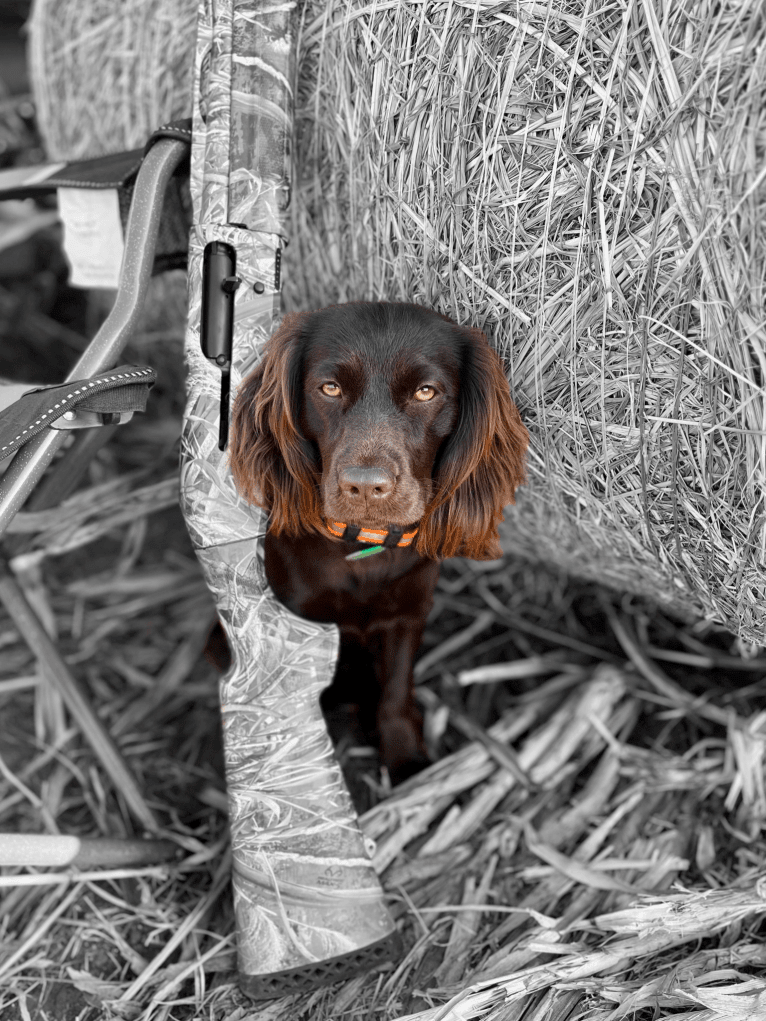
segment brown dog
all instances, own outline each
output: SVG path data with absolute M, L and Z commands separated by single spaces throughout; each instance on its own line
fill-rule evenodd
M 502 556 L 497 530 L 504 509 L 524 480 L 528 435 L 512 400 L 500 360 L 480 331 L 461 327 L 421 305 L 359 302 L 286 317 L 268 343 L 261 364 L 241 385 L 233 412 L 230 463 L 239 492 L 271 513 L 264 551 L 267 576 L 277 598 L 298 616 L 339 625 L 342 647 L 334 681 L 321 698 L 325 711 L 344 702 L 356 706 L 362 730 L 378 741 L 381 758 L 395 784 L 428 763 L 422 736 L 422 719 L 413 695 L 413 663 L 431 606 L 441 559 L 458 555 L 484 561 Z M 383 552 L 350 562 L 348 554 L 371 549 L 375 539 Z

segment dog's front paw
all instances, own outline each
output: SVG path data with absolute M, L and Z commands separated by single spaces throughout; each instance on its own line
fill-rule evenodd
M 420 772 L 431 764 L 431 760 L 427 756 L 424 755 L 402 762 L 395 766 L 388 768 L 389 777 L 392 787 L 401 783 Z
M 386 767 L 392 785 L 395 786 L 432 764 L 423 742 L 421 727 L 407 719 L 399 718 L 387 720 L 379 724 L 380 734 L 380 757 L 381 765 Z

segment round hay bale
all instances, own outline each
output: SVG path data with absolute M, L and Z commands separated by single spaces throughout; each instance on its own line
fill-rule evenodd
M 756 0 L 663 4 L 642 0 L 597 10 L 590 0 L 551 3 L 442 0 L 306 0 L 301 9 L 296 115 L 296 179 L 284 280 L 287 310 L 356 299 L 418 300 L 486 331 L 505 359 L 517 401 L 532 435 L 529 484 L 506 514 L 504 548 L 528 557 L 553 561 L 573 574 L 650 596 L 685 618 L 708 617 L 755 644 L 766 645 L 766 395 L 765 264 L 766 182 L 764 115 L 766 25 Z M 31 26 L 32 71 L 42 130 L 53 158 L 73 158 L 140 145 L 157 123 L 189 111 L 196 5 L 192 0 L 36 0 Z
M 38 124 L 49 159 L 73 161 L 143 147 L 152 132 L 167 121 L 191 115 L 197 11 L 197 0 L 35 0 L 28 26 L 28 61 Z M 177 334 L 176 345 L 181 345 L 185 323 L 185 274 L 179 271 L 154 277 L 150 283 L 139 333 L 156 333 L 169 325 Z M 92 293 L 91 301 L 104 315 L 111 304 L 111 295 Z
M 151 133 L 165 121 L 191 115 L 197 0 L 35 0 L 29 24 L 29 62 L 40 130 L 50 159 L 75 160 L 142 147 Z
M 682 616 L 714 619 L 751 643 L 766 644 L 766 436 L 764 290 L 766 279 L 766 179 L 764 118 L 766 22 L 756 0 L 668 4 L 638 0 L 599 9 L 588 0 L 571 3 L 396 0 L 383 2 L 308 0 L 303 12 L 297 118 L 297 183 L 285 279 L 289 307 L 311 308 L 354 299 L 417 300 L 486 331 L 506 360 L 515 396 L 532 437 L 529 484 L 506 512 L 505 549 L 552 561 L 574 574 L 651 596 Z

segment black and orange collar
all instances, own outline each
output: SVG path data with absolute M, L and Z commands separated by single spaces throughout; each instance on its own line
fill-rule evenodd
M 331 535 L 349 542 L 360 542 L 372 544 L 375 548 L 368 550 L 362 550 L 351 554 L 345 559 L 356 559 L 392 548 L 410 546 L 417 534 L 418 528 L 406 532 L 399 526 L 391 526 L 387 529 L 371 528 L 334 521 L 326 521 L 325 526 Z

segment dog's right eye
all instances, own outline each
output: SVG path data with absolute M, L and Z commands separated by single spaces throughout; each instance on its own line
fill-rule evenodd
M 334 382 L 327 382 L 322 385 L 320 389 L 326 396 L 335 398 L 341 396 L 341 390 L 338 384 Z

